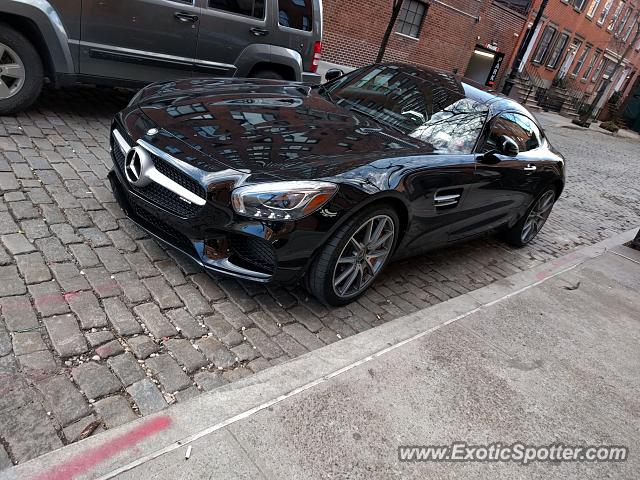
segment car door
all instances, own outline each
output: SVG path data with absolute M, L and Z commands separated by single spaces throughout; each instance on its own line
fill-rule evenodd
M 403 188 L 411 203 L 412 217 L 411 225 L 405 235 L 404 249 L 416 254 L 448 242 L 452 226 L 462 223 L 468 214 L 467 203 L 469 191 L 475 180 L 475 157 L 471 154 L 463 154 L 455 155 L 446 154 L 442 155 L 431 155 L 417 158 L 413 162 L 416 166 L 406 175 Z
M 532 119 L 520 113 L 512 112 L 502 112 L 488 124 L 476 158 L 476 178 L 472 190 L 469 194 L 468 203 L 475 213 L 464 227 L 452 233 L 452 239 L 459 239 L 493 229 L 514 221 L 526 210 L 542 187 L 545 177 L 545 157 L 544 140 L 540 130 Z M 498 140 L 501 135 L 506 135 L 515 141 L 520 153 L 512 157 L 495 152 Z
M 200 11 L 194 0 L 82 0 L 81 36 L 79 57 L 80 73 L 84 75 L 126 80 L 145 83 L 190 76 L 195 58 Z
M 272 31 L 267 10 L 267 0 L 197 0 L 201 5 L 201 16 L 196 59 L 196 71 L 200 73 L 223 75 L 233 75 L 237 69 L 236 61 L 241 55 L 251 57 L 249 63 L 268 62 L 270 54 L 269 42 Z M 242 71 L 240 75 L 248 75 L 248 71 Z

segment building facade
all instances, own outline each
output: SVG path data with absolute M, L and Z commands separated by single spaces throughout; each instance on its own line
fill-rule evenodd
M 537 86 L 568 92 L 584 105 L 594 101 L 599 93 L 601 98 L 596 107 L 599 111 L 613 98 L 622 101 L 628 95 L 636 81 L 640 65 L 640 40 L 637 33 L 640 16 L 640 0 L 548 0 L 542 20 L 535 31 L 531 33 L 531 25 L 543 0 L 536 0 L 530 13 L 528 22 L 521 36 L 533 35 L 520 68 L 522 78 Z M 616 71 L 616 66 L 625 52 L 627 53 Z
M 427 66 L 461 74 L 482 84 L 496 87 L 500 85 L 512 61 L 522 33 L 525 29 L 530 0 L 404 0 L 403 4 L 386 49 L 384 60 Z M 374 62 L 392 14 L 392 0 L 371 0 L 364 2 L 353 0 L 323 0 L 324 21 L 323 44 L 323 61 L 350 67 L 357 67 Z

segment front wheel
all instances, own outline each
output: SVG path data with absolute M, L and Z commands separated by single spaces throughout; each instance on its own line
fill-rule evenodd
M 14 114 L 27 108 L 37 99 L 43 84 L 43 68 L 41 60 L 35 48 L 24 35 L 0 22 L 0 115 Z
M 354 301 L 364 293 L 378 276 L 391 257 L 398 237 L 399 223 L 398 215 L 392 207 L 378 206 L 367 209 L 353 218 L 337 231 L 324 247 L 308 273 L 307 285 L 310 292 L 325 304 L 333 306 L 342 306 Z
M 507 242 L 516 247 L 522 247 L 529 243 L 536 237 L 548 218 L 551 212 L 556 199 L 556 190 L 552 187 L 547 187 L 536 199 L 529 208 L 523 218 L 517 222 L 514 226 L 505 232 L 504 237 Z

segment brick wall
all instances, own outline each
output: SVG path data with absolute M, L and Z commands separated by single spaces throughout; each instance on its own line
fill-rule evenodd
M 501 81 L 510 63 L 525 23 L 525 17 L 488 0 L 444 0 L 430 2 L 418 40 L 393 32 L 385 56 L 385 61 L 398 61 L 433 67 L 464 74 L 476 44 L 483 45 L 494 43 L 505 56 L 497 80 Z M 351 0 L 324 0 L 324 11 L 323 60 L 344 65 L 356 67 L 372 63 L 376 56 L 391 14 L 392 0 L 370 0 L 366 2 Z

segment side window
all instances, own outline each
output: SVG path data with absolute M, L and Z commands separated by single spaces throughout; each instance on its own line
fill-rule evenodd
M 305 31 L 312 31 L 313 0 L 278 0 L 278 20 L 280 25 L 287 27 Z
M 260 19 L 264 19 L 265 7 L 265 0 L 208 0 L 208 4 L 209 8 L 225 11 L 231 13 L 248 16 Z
M 489 134 L 485 143 L 485 151 L 496 148 L 498 138 L 503 134 L 513 139 L 518 145 L 520 151 L 523 152 L 537 148 L 540 144 L 540 131 L 533 121 L 522 115 L 511 113 L 504 113 L 494 120 L 491 124 Z

